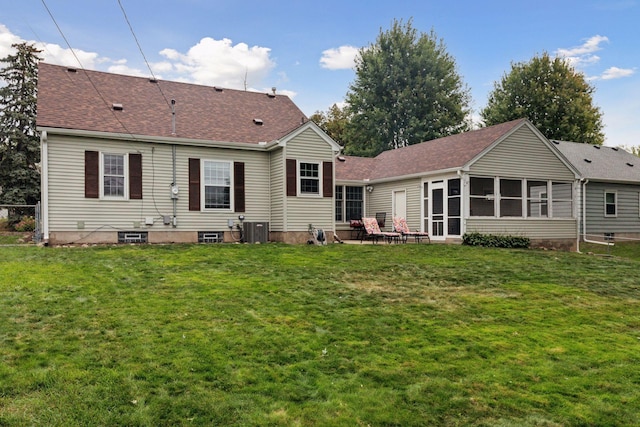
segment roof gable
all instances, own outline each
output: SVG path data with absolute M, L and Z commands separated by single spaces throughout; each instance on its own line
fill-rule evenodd
M 593 180 L 598 180 L 616 182 L 631 182 L 640 183 L 640 158 L 620 148 L 554 140 L 553 145 L 579 172 L 582 178 Z
M 39 63 L 37 126 L 42 127 L 161 137 L 172 137 L 225 142 L 255 143 L 272 141 L 286 135 L 307 121 L 306 115 L 286 96 L 226 89 L 199 85 L 151 79 L 78 69 Z M 175 135 L 173 130 L 170 100 L 175 100 Z
M 445 137 L 398 149 L 385 151 L 372 159 L 363 160 L 357 157 L 345 157 L 345 162 L 336 162 L 336 178 L 340 180 L 377 180 L 389 178 L 415 175 L 444 170 L 461 169 L 507 135 L 527 122 L 526 118 Z

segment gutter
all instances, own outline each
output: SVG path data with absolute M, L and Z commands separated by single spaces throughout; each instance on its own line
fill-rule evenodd
M 604 242 L 592 240 L 587 239 L 586 215 L 586 186 L 590 179 L 583 180 L 582 185 L 582 195 L 581 193 L 582 201 L 582 227 L 583 231 L 582 233 L 584 242 L 603 245 L 609 246 L 613 246 L 615 244 L 608 242 Z M 578 252 L 580 252 L 579 249 L 578 247 Z

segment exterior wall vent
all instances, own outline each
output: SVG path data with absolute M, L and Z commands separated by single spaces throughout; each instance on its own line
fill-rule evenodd
M 253 120 L 254 124 L 259 125 L 257 126 L 262 126 L 263 124 L 263 120 L 258 118 L 254 118 Z
M 72 73 L 76 73 L 77 71 L 77 69 L 75 68 L 69 67 L 68 69 L 67 67 L 67 72 Z
M 224 232 L 220 231 L 198 231 L 198 243 L 222 243 L 224 239 Z
M 118 243 L 148 243 L 148 232 L 144 231 L 118 231 Z
M 123 104 L 117 103 L 113 103 L 112 106 L 113 110 L 116 111 L 122 111 L 123 109 Z
M 243 225 L 244 237 L 244 241 L 248 243 L 264 243 L 268 242 L 269 232 L 269 222 L 244 222 Z
M 223 88 L 219 87 L 214 87 L 214 90 L 218 92 L 223 92 Z
M 158 80 L 154 78 L 150 78 L 149 81 L 151 83 L 157 83 L 158 81 Z

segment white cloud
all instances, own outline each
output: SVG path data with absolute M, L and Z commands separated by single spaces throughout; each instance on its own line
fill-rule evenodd
M 334 48 L 323 51 L 320 61 L 322 67 L 330 70 L 351 69 L 355 66 L 355 61 L 360 49 L 353 46 L 344 45 L 336 49 Z
M 600 79 L 605 80 L 616 79 L 625 77 L 629 77 L 635 73 L 635 69 L 623 69 L 616 67 L 611 67 L 605 70 Z
M 557 49 L 556 55 L 567 59 L 574 68 L 581 68 L 599 63 L 602 58 L 594 53 L 602 49 L 601 44 L 610 41 L 606 36 L 596 35 L 585 41 L 582 45 L 568 49 L 562 48 Z M 635 73 L 635 69 L 622 68 L 611 66 L 599 75 L 587 76 L 585 77 L 588 81 L 617 79 L 631 76 Z
M 602 49 L 601 44 L 610 40 L 605 36 L 595 35 L 586 40 L 582 45 L 568 49 L 562 48 L 557 49 L 556 54 L 557 56 L 566 58 L 574 67 L 578 67 L 587 65 L 594 64 L 600 61 L 600 57 L 594 54 L 596 52 Z
M 177 74 L 182 78 L 195 83 L 209 85 L 215 85 L 233 88 L 244 88 L 246 84 L 252 85 L 261 84 L 275 65 L 270 56 L 270 48 L 255 46 L 250 48 L 246 43 L 240 43 L 233 45 L 230 39 L 217 40 L 207 37 L 202 39 L 185 53 L 181 53 L 173 49 L 164 49 L 158 53 L 167 59 L 163 64 L 163 70 L 167 70 L 170 63 L 172 74 Z
M 253 88 L 269 85 L 265 81 L 276 64 L 270 57 L 271 49 L 258 46 L 249 47 L 246 43 L 234 44 L 228 39 L 217 40 L 207 37 L 202 39 L 185 53 L 168 48 L 158 52 L 165 59 L 149 64 L 157 78 L 165 78 L 182 82 L 221 86 L 230 88 L 257 90 Z M 65 48 L 57 44 L 27 41 L 34 44 L 36 48 L 42 50 L 40 56 L 48 63 L 60 65 L 104 70 L 110 72 L 138 76 L 149 76 L 147 68 L 137 68 L 129 65 L 127 59 L 113 59 L 103 56 L 96 52 L 89 52 L 78 49 Z M 26 41 L 13 33 L 4 25 L 0 23 L 0 58 L 16 52 L 10 45 Z M 277 92 L 294 98 L 296 92 L 282 89 Z M 285 83 L 289 80 L 285 73 L 278 73 L 279 83 Z

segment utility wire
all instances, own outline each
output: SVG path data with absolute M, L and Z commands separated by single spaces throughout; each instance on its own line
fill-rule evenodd
M 108 108 L 111 112 L 113 116 L 118 122 L 129 136 L 134 140 L 136 140 L 135 136 L 130 132 L 126 126 L 115 113 L 109 105 L 109 104 L 86 71 L 87 71 L 78 57 L 75 52 L 62 30 L 58 24 L 55 18 L 47 5 L 45 0 L 41 0 L 42 3 L 55 25 L 66 44 L 83 71 L 85 71 L 85 75 L 96 92 L 103 102 Z
M 154 74 L 138 39 L 131 24 L 126 12 L 122 4 L 121 0 L 118 0 L 118 3 L 122 12 L 126 22 L 131 32 L 134 39 L 152 77 L 156 82 L 157 80 Z M 170 108 L 171 105 L 158 83 L 158 88 L 165 101 Z

